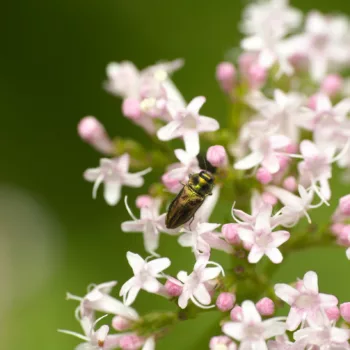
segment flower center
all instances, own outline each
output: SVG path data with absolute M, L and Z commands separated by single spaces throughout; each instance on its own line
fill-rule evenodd
M 247 326 L 246 324 L 244 331 L 246 339 L 247 338 L 259 339 L 263 337 L 263 334 L 264 330 L 261 324 L 248 324 Z
M 296 307 L 302 309 L 309 309 L 316 305 L 318 303 L 318 299 L 317 295 L 307 294 L 302 294 L 296 299 L 295 304 Z
M 197 121 L 195 117 L 190 113 L 189 113 L 185 115 L 184 119 L 183 124 L 186 129 L 196 129 L 197 125 Z
M 257 235 L 256 240 L 256 244 L 261 247 L 265 247 L 268 246 L 269 243 L 271 243 L 272 239 L 271 235 L 262 233 L 259 235 Z

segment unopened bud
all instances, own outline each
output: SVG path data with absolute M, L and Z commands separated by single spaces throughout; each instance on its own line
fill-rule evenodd
M 269 298 L 265 297 L 266 298 L 263 298 L 256 303 L 256 307 L 259 313 L 263 316 L 270 316 L 274 314 L 275 310 L 275 306 L 273 301 Z
M 340 305 L 340 313 L 342 317 L 346 322 L 350 322 L 350 302 L 347 302 Z
M 272 174 L 266 169 L 262 167 L 261 167 L 257 170 L 256 177 L 256 178 L 260 183 L 265 185 L 271 182 L 273 178 Z
M 343 86 L 343 81 L 342 77 L 336 74 L 331 74 L 326 77 L 323 81 L 321 85 L 321 91 L 328 95 L 328 96 L 332 97 L 336 95 L 342 90 Z
M 350 216 L 350 194 L 347 195 L 342 197 L 339 202 L 340 213 L 343 215 L 348 216 Z
M 248 82 L 250 87 L 254 89 L 260 88 L 261 87 L 265 84 L 267 77 L 267 72 L 265 68 L 256 63 L 253 63 L 249 69 L 248 74 Z
M 241 321 L 243 316 L 243 312 L 241 307 L 237 305 L 231 310 L 230 315 L 230 317 L 232 321 Z
M 327 316 L 330 321 L 337 321 L 339 319 L 340 315 L 340 311 L 338 307 L 337 306 L 333 306 L 335 307 L 332 307 L 325 309 L 325 312 Z
M 126 330 L 130 328 L 131 324 L 130 320 L 127 319 L 121 316 L 115 316 L 112 320 L 112 326 L 115 330 L 119 331 L 123 331 Z
M 216 77 L 222 90 L 227 93 L 231 92 L 235 84 L 236 80 L 236 70 L 233 64 L 229 62 L 222 62 L 217 66 L 216 71 Z
M 97 150 L 103 153 L 108 154 L 112 153 L 114 148 L 113 144 L 106 132 L 104 127 L 95 117 L 91 116 L 87 116 L 80 120 L 78 127 L 78 133 L 81 138 Z
M 273 206 L 277 204 L 278 200 L 277 197 L 276 197 L 272 194 L 268 192 L 264 192 L 263 194 L 262 192 L 262 200 L 267 204 L 269 204 Z
M 215 167 L 222 167 L 227 165 L 227 155 L 224 147 L 220 145 L 214 145 L 216 146 L 212 146 L 208 149 L 206 157 L 209 162 Z
M 137 197 L 136 202 L 136 206 L 140 209 L 144 207 L 150 207 L 152 204 L 153 200 L 151 196 L 147 195 L 141 195 Z
M 283 187 L 288 191 L 292 192 L 296 191 L 296 190 L 298 186 L 297 182 L 294 176 L 288 176 L 283 182 Z
M 227 242 L 231 244 L 236 245 L 240 244 L 241 241 L 239 237 L 238 232 L 239 225 L 231 223 L 232 224 L 226 224 L 222 226 L 222 230 L 221 230 Z
M 138 100 L 134 98 L 128 98 L 124 100 L 122 106 L 122 111 L 124 115 L 132 120 L 136 120 L 140 118 L 141 117 L 141 113 L 140 104 L 139 100 Z
M 144 339 L 140 337 L 135 334 L 129 334 L 121 337 L 119 341 L 119 347 L 124 350 L 138 350 L 143 345 L 144 341 Z
M 224 335 L 220 335 L 222 336 L 216 336 L 211 338 L 209 345 L 209 349 L 212 350 L 235 350 L 237 349 L 237 345 L 228 337 Z
M 216 301 L 216 305 L 219 310 L 223 312 L 224 312 L 228 311 L 232 309 L 236 300 L 236 298 L 234 294 L 226 292 L 222 292 L 224 293 L 220 293 Z
M 165 288 L 169 296 L 176 297 L 181 295 L 183 288 L 181 285 L 177 284 L 172 281 L 168 279 L 165 284 Z

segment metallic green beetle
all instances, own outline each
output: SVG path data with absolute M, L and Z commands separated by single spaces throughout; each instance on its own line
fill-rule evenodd
M 190 175 L 189 181 L 178 194 L 169 207 L 166 218 L 166 227 L 169 229 L 174 229 L 186 223 L 191 219 L 193 219 L 196 212 L 203 203 L 206 197 L 211 194 L 214 184 L 214 177 L 209 171 L 200 171 L 202 172 Z

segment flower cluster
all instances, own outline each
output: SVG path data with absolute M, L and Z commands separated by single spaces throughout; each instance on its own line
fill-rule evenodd
M 124 203 L 131 220 L 122 223 L 121 231 L 141 233 L 148 257 L 144 259 L 139 254 L 128 252 L 126 257 L 134 275 L 120 287 L 121 301 L 109 295 L 117 282 L 110 282 L 91 287 L 83 298 L 68 294 L 68 298 L 80 301 L 75 314 L 84 334 L 61 330 L 84 340 L 76 349 L 83 350 L 120 349 L 127 350 L 154 350 L 157 340 L 178 323 L 197 316 L 203 309 L 214 308 L 222 312 L 222 334 L 211 338 L 208 345 L 211 350 L 342 350 L 350 350 L 350 303 L 340 303 L 334 295 L 319 293 L 317 272 L 306 272 L 303 279 L 290 284 L 271 284 L 271 274 L 287 255 L 304 248 L 331 244 L 347 248 L 346 255 L 350 261 L 350 193 L 341 198 L 327 225 L 312 224 L 312 212 L 322 206 L 329 206 L 337 201 L 330 185 L 336 165 L 342 170 L 344 182 L 350 175 L 350 101 L 349 94 L 350 79 L 344 74 L 350 67 L 350 19 L 339 15 L 325 15 L 315 10 L 305 16 L 288 4 L 288 0 L 267 0 L 252 3 L 245 9 L 240 27 L 244 35 L 238 62 L 222 62 L 217 65 L 216 78 L 232 109 L 224 129 L 215 118 L 202 115 L 201 109 L 206 100 L 203 96 L 193 97 L 188 104 L 171 79 L 172 74 L 184 65 L 183 59 L 160 63 L 139 71 L 131 61 L 108 64 L 105 88 L 109 93 L 122 98 L 122 114 L 148 134 L 152 146 L 146 150 L 138 141 L 119 138 L 111 139 L 102 125 L 94 116 L 82 118 L 78 126 L 79 136 L 103 155 L 99 167 L 86 170 L 83 178 L 93 183 L 93 199 L 103 182 L 106 204 L 115 205 L 121 201 L 121 187 L 143 187 L 146 173 L 152 171 L 160 180 L 150 186 L 148 192 L 137 197 L 135 204 L 140 214 L 130 207 L 126 195 Z M 159 256 L 160 237 L 163 233 L 177 238 L 177 244 L 193 251 L 193 270 L 181 271 L 174 275 L 165 272 L 171 264 L 170 258 Z M 155 294 L 177 305 L 177 312 L 152 312 L 141 316 L 131 306 L 139 294 L 145 292 Z M 224 268 L 212 259 L 213 248 L 231 256 L 232 266 Z M 225 222 L 210 219 L 220 205 L 232 219 Z M 290 306 L 288 316 L 274 316 L 285 302 Z M 113 315 L 111 323 L 100 326 L 106 315 Z

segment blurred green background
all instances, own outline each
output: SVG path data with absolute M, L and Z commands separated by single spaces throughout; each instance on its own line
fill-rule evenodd
M 79 341 L 71 337 L 57 333 L 57 327 L 81 332 L 73 314 L 76 303 L 64 300 L 66 291 L 83 296 L 88 284 L 117 279 L 121 285 L 132 273 L 124 260 L 127 249 L 145 255 L 140 234 L 122 234 L 119 223 L 129 218 L 122 202 L 112 208 L 107 206 L 100 195 L 95 202 L 91 197 L 92 185 L 82 179 L 82 171 L 98 164 L 99 155 L 78 139 L 76 128 L 79 119 L 86 115 L 94 115 L 103 122 L 111 135 L 133 136 L 148 145 L 143 133 L 121 116 L 119 100 L 107 94 L 102 88 L 107 63 L 111 61 L 132 60 L 140 69 L 161 59 L 169 60 L 181 57 L 186 59 L 186 66 L 174 76 L 175 82 L 187 100 L 199 95 L 205 95 L 209 99 L 203 109 L 206 115 L 224 118 L 227 112 L 225 101 L 214 79 L 215 66 L 230 48 L 239 45 L 239 35 L 237 27 L 244 2 L 235 0 L 207 1 L 117 0 L 28 0 L 7 2 L 2 5 L 0 71 L 0 111 L 1 115 L 0 142 L 1 147 L 0 200 L 0 348 L 10 350 L 71 350 Z M 319 273 L 321 290 L 337 294 L 341 301 L 350 300 L 349 263 L 346 259 L 344 249 L 319 249 L 303 252 L 287 259 L 276 275 L 275 280 L 288 282 L 302 276 L 308 270 L 314 269 Z M 210 312 L 198 320 L 181 324 L 165 339 L 160 342 L 157 349 L 205 349 L 209 338 L 217 333 L 218 313 Z M 173 265 L 170 272 L 191 268 L 193 260 L 189 250 L 179 249 L 174 239 L 166 237 L 162 241 L 161 254 L 172 257 Z M 291 2 L 306 11 L 316 7 L 323 11 L 350 13 L 350 3 L 343 0 L 299 0 Z M 141 313 L 169 307 L 167 302 L 143 293 L 134 305 Z M 317 222 L 326 221 L 332 211 L 327 208 L 312 217 Z M 337 185 L 334 197 L 346 192 L 344 185 Z M 141 191 L 127 190 L 132 199 Z M 214 222 L 221 219 L 216 215 Z M 332 208 L 337 204 L 333 199 Z

